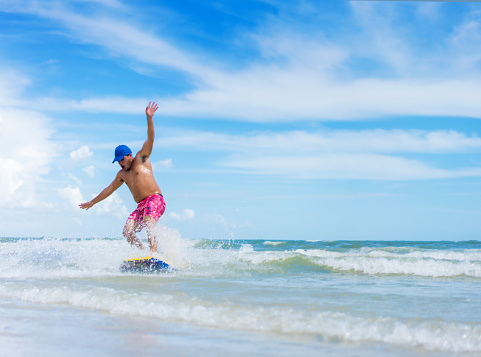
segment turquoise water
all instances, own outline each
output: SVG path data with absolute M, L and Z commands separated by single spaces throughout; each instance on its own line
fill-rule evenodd
M 86 353 L 108 356 L 128 355 L 213 356 L 320 356 L 417 356 L 481 355 L 481 242 L 336 241 L 196 240 L 184 239 L 176 232 L 163 227 L 160 232 L 162 257 L 177 269 L 169 274 L 140 275 L 120 273 L 122 259 L 140 255 L 121 239 L 37 239 L 0 238 L 0 355 L 65 355 L 82 356 Z

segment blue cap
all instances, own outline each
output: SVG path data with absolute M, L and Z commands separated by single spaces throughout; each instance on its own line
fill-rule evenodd
M 123 157 L 132 153 L 131 149 L 128 146 L 124 145 L 119 145 L 115 150 L 115 157 L 112 163 L 115 163 L 116 161 L 120 161 L 124 158 Z

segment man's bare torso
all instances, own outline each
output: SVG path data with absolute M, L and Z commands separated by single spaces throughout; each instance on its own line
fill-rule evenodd
M 145 198 L 156 193 L 162 193 L 154 178 L 150 161 L 148 158 L 143 158 L 138 155 L 136 155 L 129 170 L 128 171 L 120 170 L 117 177 L 126 183 L 132 193 L 134 200 L 138 203 Z

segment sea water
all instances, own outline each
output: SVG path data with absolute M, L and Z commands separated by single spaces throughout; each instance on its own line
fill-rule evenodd
M 86 355 L 119 356 L 426 356 L 481 355 L 481 242 L 339 241 L 196 240 L 181 238 L 178 232 L 163 227 L 160 232 L 160 255 L 176 269 L 164 274 L 124 274 L 119 269 L 123 259 L 142 256 L 122 239 L 0 238 L 0 356 L 82 356 Z

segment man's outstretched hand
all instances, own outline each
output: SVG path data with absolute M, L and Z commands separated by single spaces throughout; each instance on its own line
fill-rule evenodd
M 88 210 L 90 208 L 94 205 L 90 200 L 89 202 L 83 203 L 79 205 L 80 208 Z
M 152 118 L 155 112 L 158 108 L 158 105 L 154 102 L 149 102 L 149 104 L 146 109 L 146 113 L 147 117 Z

